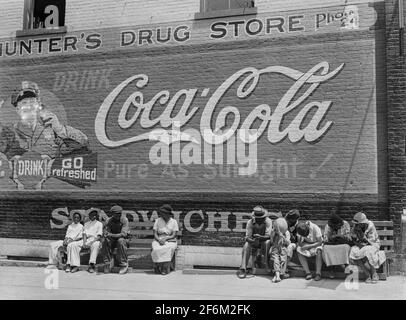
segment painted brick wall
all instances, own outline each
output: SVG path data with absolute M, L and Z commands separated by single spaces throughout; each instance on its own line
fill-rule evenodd
M 399 37 L 399 20 L 398 1 L 391 0 L 386 2 L 387 24 L 386 40 L 387 68 L 388 79 L 387 83 L 388 101 L 388 181 L 390 214 L 395 226 L 395 243 L 397 252 L 400 252 L 402 240 L 401 219 L 403 209 L 406 205 L 406 139 L 405 141 L 406 132 L 406 51 L 400 56 Z
M 194 14 L 199 11 L 200 5 L 200 0 L 134 0 L 130 1 L 122 0 L 108 1 L 110 0 L 92 1 L 68 0 L 66 10 L 66 25 L 69 31 L 122 26 L 140 25 L 152 23 L 160 23 L 178 21 L 190 20 L 194 19 Z M 297 0 L 257 0 L 256 5 L 259 13 L 264 12 L 273 12 L 293 10 L 298 10 L 321 7 L 336 6 L 347 4 L 353 4 L 379 2 L 379 0 Z M 23 18 L 24 1 L 6 0 L 0 0 L 0 5 L 2 9 L 0 12 L 0 38 L 7 37 L 13 37 L 16 30 L 22 30 Z
M 386 71 L 381 62 L 376 70 L 377 103 L 381 106 L 377 115 L 379 132 L 385 131 L 387 118 L 387 146 L 385 133 L 377 137 L 379 154 L 379 194 L 330 195 L 324 194 L 255 194 L 251 195 L 237 194 L 230 196 L 226 194 L 211 195 L 211 198 L 194 195 L 161 195 L 154 198 L 153 194 L 137 196 L 119 195 L 109 198 L 108 194 L 96 196 L 92 194 L 83 199 L 75 193 L 58 199 L 52 199 L 50 193 L 34 195 L 23 204 L 24 198 L 6 194 L 2 195 L 0 207 L 0 237 L 6 237 L 50 239 L 62 236 L 63 230 L 49 230 L 50 212 L 57 206 L 65 206 L 71 209 L 98 206 L 106 210 L 114 203 L 120 203 L 127 210 L 152 210 L 161 203 L 170 201 L 176 209 L 182 211 L 181 217 L 189 210 L 249 212 L 254 205 L 260 203 L 272 211 L 286 211 L 292 208 L 299 208 L 303 214 L 313 219 L 322 219 L 327 217 L 332 211 L 336 211 L 348 220 L 358 210 L 365 210 L 371 219 L 385 220 L 391 218 L 395 223 L 395 241 L 398 252 L 401 241 L 400 221 L 402 210 L 405 205 L 406 179 L 404 172 L 406 168 L 405 141 L 406 114 L 404 105 L 406 84 L 405 56 L 399 58 L 397 1 L 386 1 L 386 36 L 379 32 L 367 32 L 363 34 L 364 39 L 376 41 L 374 62 L 386 60 Z M 71 30 L 126 25 L 153 23 L 161 21 L 181 21 L 191 19 L 198 8 L 197 1 L 165 2 L 168 7 L 162 7 L 163 1 L 152 1 L 138 11 L 137 0 L 127 5 L 122 1 L 115 1 L 109 5 L 99 2 L 99 6 L 104 8 L 89 17 L 84 7 L 76 3 L 74 17 L 67 17 L 67 24 Z M 203 232 L 198 235 L 185 231 L 184 244 L 217 246 L 225 244 L 235 246 L 241 245 L 241 233 L 225 232 Z M 297 37 L 286 40 L 263 40 L 262 47 L 277 45 L 300 49 L 301 44 L 311 42 L 329 42 L 335 44 L 340 51 L 340 43 L 351 40 L 339 34 L 334 33 L 320 36 Z M 20 29 L 22 22 L 21 16 L 22 6 L 10 1 L 2 1 L 2 13 L 7 12 L 7 17 L 0 16 L 0 37 L 13 36 L 16 29 Z M 271 11 L 297 9 L 305 5 L 293 1 L 273 2 L 258 1 L 258 10 Z M 327 6 L 326 1 L 311 1 L 311 6 Z M 150 56 L 166 54 L 157 49 L 149 52 Z M 328 5 L 342 5 L 345 1 L 328 1 Z M 240 50 L 246 48 L 249 44 L 238 44 L 233 44 Z M 107 11 L 120 18 L 110 20 L 107 16 Z M 228 50 L 227 45 L 219 45 L 214 50 Z M 191 225 L 198 225 L 203 221 L 191 219 Z M 208 224 L 208 219 L 204 218 L 204 229 Z M 32 66 L 33 61 L 25 61 L 26 64 Z M 157 12 L 157 7 L 167 9 Z M 179 50 L 189 50 L 192 48 L 184 47 Z M 82 4 L 91 10 L 90 4 Z M 219 229 L 220 221 L 214 224 Z M 230 219 L 230 230 L 234 222 Z M 69 5 L 73 6 L 76 1 L 71 1 Z M 386 39 L 386 58 L 384 51 Z M 102 53 L 97 59 L 104 58 Z M 212 45 L 206 50 L 213 50 Z M 386 164 L 386 147 L 388 151 Z M 125 11 L 124 17 L 119 16 Z M 366 45 L 363 50 L 369 50 Z M 360 49 L 354 46 L 355 51 Z M 385 87 L 388 93 L 384 94 Z

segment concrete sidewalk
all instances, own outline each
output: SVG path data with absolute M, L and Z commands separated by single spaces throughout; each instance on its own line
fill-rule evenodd
M 90 274 L 84 271 L 73 274 L 68 274 L 62 271 L 46 274 L 44 268 L 20 267 L 0 267 L 0 299 L 90 299 L 94 300 L 105 299 L 140 299 L 163 300 L 171 299 L 178 300 L 214 300 L 253 299 L 257 300 L 270 299 L 406 299 L 406 277 L 398 276 L 391 276 L 385 281 L 380 281 L 376 284 L 359 283 L 359 290 L 347 290 L 343 280 L 336 280 L 324 279 L 318 282 L 310 281 L 300 278 L 291 278 L 276 284 L 272 283 L 269 276 L 257 276 L 240 280 L 234 275 L 202 275 L 184 274 L 180 270 L 164 276 L 147 273 L 134 273 L 125 275 L 111 274 Z M 58 277 L 59 283 L 59 289 L 46 289 L 46 278 L 51 275 Z

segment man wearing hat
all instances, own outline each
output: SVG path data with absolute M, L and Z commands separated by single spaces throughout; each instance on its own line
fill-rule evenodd
M 73 273 L 79 271 L 80 263 L 80 252 L 82 248 L 86 249 L 90 248 L 90 255 L 88 272 L 93 273 L 95 272 L 95 265 L 97 257 L 99 252 L 100 246 L 100 242 L 103 232 L 103 225 L 98 219 L 98 209 L 92 209 L 89 213 L 89 220 L 84 225 L 83 229 L 82 240 L 74 241 L 68 244 L 67 249 L 67 253 L 68 257 L 66 270 L 64 271 Z
M 0 151 L 9 159 L 16 155 L 21 155 L 28 151 L 32 150 L 42 155 L 47 155 L 51 158 L 55 158 L 61 154 L 68 154 L 80 149 L 87 150 L 88 142 L 87 136 L 79 130 L 69 126 L 61 124 L 56 115 L 50 111 L 45 109 L 40 100 L 40 91 L 37 84 L 33 82 L 23 81 L 18 89 L 14 91 L 11 98 L 11 102 L 20 118 L 20 121 L 11 126 L 1 128 L 0 137 Z
M 268 216 L 268 212 L 261 206 L 255 206 L 252 213 L 252 218 L 247 222 L 246 231 L 245 243 L 243 247 L 242 254 L 242 260 L 240 268 L 238 275 L 241 279 L 246 277 L 248 263 L 251 256 L 256 256 L 258 253 L 258 249 L 265 252 L 265 263 L 268 268 L 268 257 L 270 246 L 270 239 L 272 228 L 272 220 Z M 252 261 L 253 265 L 256 261 Z
M 105 264 L 104 271 L 105 273 L 109 273 L 112 265 L 112 252 L 114 248 L 117 248 L 116 260 L 117 260 L 120 267 L 119 274 L 125 274 L 128 270 L 128 264 L 127 249 L 128 245 L 129 225 L 128 219 L 122 214 L 123 210 L 121 206 L 115 205 L 109 210 L 112 215 L 108 220 L 105 226 L 104 234 L 104 238 L 102 246 L 102 251 L 103 259 Z

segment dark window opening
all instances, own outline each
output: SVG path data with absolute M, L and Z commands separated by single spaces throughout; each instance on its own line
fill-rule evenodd
M 203 7 L 201 11 L 202 12 L 207 12 L 219 10 L 235 9 L 244 8 L 251 8 L 255 7 L 255 1 L 253 0 L 203 0 Z
M 24 29 L 52 29 L 62 27 L 65 25 L 65 14 L 66 0 L 25 0 Z
M 195 19 L 208 19 L 218 17 L 236 16 L 243 15 L 251 15 L 257 13 L 257 9 L 255 6 L 255 0 L 200 0 L 200 12 L 195 13 Z

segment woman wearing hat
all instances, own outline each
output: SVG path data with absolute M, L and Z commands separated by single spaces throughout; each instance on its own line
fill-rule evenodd
M 178 224 L 176 220 L 172 218 L 173 214 L 171 205 L 165 204 L 158 209 L 158 213 L 160 217 L 156 220 L 153 228 L 154 232 L 154 240 L 152 243 L 152 249 L 151 256 L 154 263 L 155 273 L 167 274 L 170 272 L 171 261 L 177 247 L 177 233 L 179 230 Z
M 323 235 L 323 249 L 322 253 L 323 259 L 327 267 L 331 266 L 338 265 L 344 266 L 349 264 L 349 256 L 350 248 L 349 244 L 351 239 L 350 236 L 350 226 L 348 222 L 344 220 L 338 215 L 333 213 L 329 219 L 325 227 Z M 331 274 L 330 277 L 334 277 Z
M 355 244 L 351 248 L 349 257 L 351 261 L 363 268 L 367 276 L 366 283 L 377 283 L 379 277 L 376 271 L 379 267 L 386 259 L 384 251 L 380 250 L 380 244 L 379 237 L 373 222 L 367 219 L 366 215 L 362 211 L 355 214 L 353 221 L 353 227 L 351 231 L 351 236 Z
M 50 247 L 49 256 L 48 267 L 58 265 L 62 263 L 60 256 L 60 252 L 66 252 L 66 248 L 68 244 L 74 241 L 80 240 L 82 238 L 83 226 L 81 223 L 82 218 L 80 212 L 75 212 L 72 217 L 73 221 L 68 227 L 66 232 L 65 239 L 53 242 L 51 242 Z
M 273 277 L 272 282 L 276 283 L 281 281 L 281 277 L 285 279 L 285 274 L 287 259 L 287 249 L 290 243 L 290 233 L 288 230 L 288 224 L 284 218 L 278 218 L 273 222 L 273 226 L 271 236 L 271 241 L 272 245 L 270 251 L 271 260 L 273 260 L 273 267 L 275 274 L 274 279 Z

